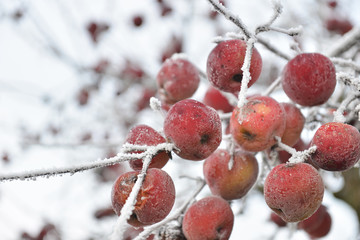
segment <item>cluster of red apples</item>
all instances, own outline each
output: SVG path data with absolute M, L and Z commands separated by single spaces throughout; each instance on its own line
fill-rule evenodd
M 260 94 L 249 96 L 243 106 L 232 106 L 223 93 L 226 92 L 237 96 L 241 88 L 243 73 L 241 69 L 243 65 L 246 51 L 246 42 L 239 39 L 221 41 L 209 54 L 206 74 L 211 85 L 207 91 L 202 102 L 190 99 L 198 88 L 200 80 L 199 68 L 185 58 L 178 55 L 168 59 L 164 62 L 157 76 L 158 94 L 166 114 L 162 133 L 146 125 L 139 125 L 132 128 L 128 134 L 126 142 L 131 144 L 152 146 L 166 142 L 174 145 L 173 153 L 186 160 L 197 161 L 205 160 L 203 166 L 204 178 L 213 195 L 204 198 L 191 205 L 184 213 L 181 224 L 184 236 L 189 240 L 208 239 L 229 239 L 235 219 L 229 201 L 243 198 L 256 184 L 259 173 L 259 164 L 254 154 L 263 151 L 268 155 L 279 146 L 277 139 L 281 139 L 282 143 L 299 150 L 305 150 L 313 146 L 317 149 L 306 159 L 297 159 L 289 162 L 289 156 L 278 150 L 279 160 L 267 175 L 262 189 L 266 203 L 273 211 L 272 219 L 281 226 L 291 222 L 298 222 L 298 228 L 304 230 L 313 238 L 324 236 L 329 232 L 331 224 L 331 216 L 322 204 L 325 187 L 319 171 L 344 171 L 353 167 L 360 158 L 360 134 L 358 129 L 351 125 L 341 122 L 330 122 L 323 125 L 317 130 L 310 144 L 306 146 L 300 137 L 305 123 L 305 118 L 299 107 L 311 107 L 326 103 L 333 93 L 337 84 L 335 67 L 329 58 L 319 53 L 300 53 L 286 64 L 281 76 L 282 88 L 292 103 L 279 102 L 271 97 Z M 164 219 L 172 209 L 175 199 L 175 186 L 171 177 L 162 168 L 172 156 L 170 152 L 160 151 L 153 156 L 143 184 L 138 195 L 134 210 L 128 222 L 131 226 L 142 227 L 156 223 Z M 119 215 L 132 189 L 143 166 L 143 159 L 130 160 L 130 166 L 135 170 L 120 176 L 113 185 L 112 202 L 114 210 Z M 249 87 L 255 83 L 261 73 L 262 59 L 255 47 L 252 51 Z M 219 113 L 232 113 L 231 118 L 223 122 Z M 232 147 L 219 148 L 221 141 L 230 141 Z M 224 135 L 231 136 L 230 140 L 222 139 Z

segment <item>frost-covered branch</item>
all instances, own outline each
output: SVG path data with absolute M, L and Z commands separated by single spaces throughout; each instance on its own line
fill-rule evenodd
M 292 155 L 289 159 L 288 162 L 291 163 L 298 163 L 303 162 L 308 158 L 316 151 L 317 147 L 315 146 L 313 146 L 306 150 L 302 151 L 296 151 L 296 149 L 289 146 L 288 145 L 281 142 L 281 138 L 277 136 L 276 135 L 277 144 L 280 148 L 286 151 Z
M 333 114 L 334 114 L 334 120 L 332 121 L 337 122 L 344 123 L 346 120 L 344 114 L 345 111 L 347 107 L 352 101 L 358 97 L 358 96 L 354 95 L 356 94 L 350 93 L 341 103 L 339 107 L 337 109 Z
M 256 39 L 254 38 L 249 38 L 247 42 L 246 51 L 243 65 L 241 69 L 243 73 L 243 75 L 241 83 L 241 88 L 238 97 L 238 105 L 236 105 L 240 108 L 246 104 L 246 93 L 248 89 L 248 83 L 250 82 L 251 78 L 250 72 L 250 68 L 252 53 Z
M 147 170 L 150 164 L 152 157 L 156 152 L 155 153 L 147 155 L 144 160 L 143 163 L 143 167 L 140 174 L 137 177 L 136 183 L 134 185 L 130 194 L 121 210 L 119 218 L 118 218 L 116 223 L 112 234 L 110 238 L 110 240 L 115 240 L 122 239 L 124 233 L 126 229 L 127 221 L 130 217 L 135 207 L 137 196 L 139 192 L 145 178 Z
M 151 153 L 155 151 L 157 152 L 162 151 L 173 151 L 174 145 L 170 143 L 164 143 L 154 146 L 144 146 L 134 145 L 126 143 L 123 146 L 120 152 L 114 157 L 103 159 L 97 160 L 93 162 L 87 163 L 82 164 L 77 166 L 63 167 L 46 169 L 42 169 L 30 171 L 24 171 L 19 173 L 1 174 L 0 177 L 0 182 L 16 180 L 35 180 L 39 177 L 45 177 L 60 176 L 66 174 L 70 174 L 72 175 L 76 173 L 97 168 L 104 167 L 116 164 L 121 162 L 138 159 L 142 159 Z M 134 151 L 145 151 L 140 153 L 128 153 Z
M 336 57 L 340 55 L 348 50 L 353 46 L 359 42 L 360 38 L 360 28 L 358 27 L 354 27 L 352 30 L 347 33 L 337 42 L 334 45 L 327 53 L 326 55 L 330 57 Z
M 282 8 L 283 8 L 280 2 L 281 1 L 274 1 L 276 0 L 272 1 L 273 5 L 273 10 L 274 10 L 273 14 L 268 22 L 268 23 L 265 24 L 260 26 L 255 30 L 256 34 L 257 34 L 264 31 L 269 31 L 270 29 L 270 27 L 281 14 L 282 12 Z
M 248 29 L 239 17 L 233 13 L 228 9 L 221 4 L 218 0 L 208 0 L 210 4 L 214 7 L 215 10 L 225 16 L 225 18 L 229 19 L 231 21 L 237 26 L 239 27 L 246 37 L 248 39 L 252 38 L 253 36 L 253 35 Z
M 352 86 L 353 87 L 358 91 L 360 92 L 360 78 L 356 78 L 351 74 L 343 72 L 339 72 L 341 73 L 337 73 L 336 76 L 337 80 L 342 82 L 346 85 Z
M 270 86 L 266 89 L 263 95 L 265 96 L 269 96 L 281 83 L 281 77 L 278 77 L 278 78 L 274 80 Z
M 335 64 L 343 67 L 348 67 L 355 70 L 356 71 L 360 72 L 360 65 L 350 59 L 347 59 L 334 57 L 330 59 L 332 60 L 331 61 Z
M 285 60 L 289 61 L 292 58 L 285 53 L 284 53 L 280 50 L 275 47 L 276 46 L 271 45 L 268 41 L 263 38 L 259 36 L 257 36 L 257 41 L 265 47 L 270 51 L 274 53 L 276 55 L 284 59 Z
M 195 198 L 201 191 L 206 184 L 206 182 L 202 179 L 201 178 L 201 182 L 195 192 L 189 196 L 187 201 L 184 202 L 179 208 L 174 211 L 167 217 L 163 220 L 158 223 L 152 225 L 144 228 L 144 230 L 133 240 L 144 240 L 155 230 L 163 226 L 171 221 L 175 220 L 185 211 L 188 206 Z

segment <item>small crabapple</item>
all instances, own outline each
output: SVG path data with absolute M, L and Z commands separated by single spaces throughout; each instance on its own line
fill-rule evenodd
M 303 114 L 301 113 L 300 109 L 295 106 L 294 104 L 288 103 L 280 103 L 283 107 L 285 111 L 286 121 L 286 125 L 284 133 L 282 136 L 281 141 L 285 144 L 290 145 L 288 146 L 293 146 L 299 139 L 305 123 L 305 118 Z
M 324 214 L 324 216 L 318 227 L 310 231 L 306 231 L 312 239 L 316 238 L 320 238 L 326 236 L 330 232 L 332 224 L 332 219 L 330 214 L 327 210 Z
M 204 161 L 203 170 L 205 179 L 213 195 L 217 195 L 227 200 L 239 199 L 246 195 L 256 181 L 257 179 L 259 169 L 257 160 L 252 154 L 239 151 L 234 152 L 233 157 L 226 149 L 218 149 Z M 233 159 L 233 166 L 229 170 L 228 164 L 232 157 Z
M 327 213 L 327 208 L 323 205 L 321 204 L 317 211 L 308 218 L 298 223 L 298 228 L 301 229 L 302 229 L 307 232 L 311 232 L 317 229 L 321 224 L 325 216 L 326 211 Z
M 312 215 L 320 206 L 322 202 L 324 193 L 324 183 L 318 171 L 312 166 L 306 163 L 289 163 L 285 164 L 279 164 L 273 168 L 265 179 L 264 188 L 264 194 L 267 205 L 286 222 L 296 222 L 304 220 Z
M 154 224 L 160 221 L 166 217 L 172 209 L 175 199 L 175 188 L 172 178 L 164 171 L 157 168 L 150 168 L 147 172 L 146 176 L 138 194 L 133 212 L 128 221 L 130 225 L 137 227 Z M 128 172 L 118 177 L 113 186 L 111 196 L 112 206 L 116 214 L 119 216 L 124 205 L 132 190 L 132 189 L 138 178 L 139 171 L 131 171 L 133 172 Z
M 287 63 L 282 73 L 282 87 L 287 96 L 296 103 L 305 106 L 313 106 L 325 103 L 330 97 L 334 91 L 336 84 L 336 74 L 334 65 L 328 57 L 318 53 L 301 53 Z
M 234 215 L 230 206 L 228 202 L 221 198 L 216 196 L 210 196 L 202 199 L 196 202 L 189 207 L 186 211 L 183 219 L 182 226 L 183 232 L 187 240 L 198 240 L 211 239 L 226 240 L 230 237 L 233 227 L 234 219 Z
M 245 57 L 247 45 L 245 41 L 238 39 L 233 39 L 220 42 L 210 53 L 207 60 L 207 75 L 209 80 L 213 85 L 219 89 L 227 92 L 238 93 L 241 88 L 241 84 L 243 77 L 243 73 L 241 69 L 243 65 Z M 261 72 L 262 66 L 262 60 L 260 55 L 258 51 L 253 47 L 252 53 L 250 69 L 250 73 L 251 79 L 247 86 L 249 87 L 254 84 L 259 77 Z
M 176 148 L 175 153 L 182 158 L 190 160 L 202 160 L 206 158 L 217 149 L 221 142 L 222 138 L 221 120 L 217 112 L 212 108 L 198 101 L 191 99 L 185 99 L 174 104 L 167 113 L 164 123 L 164 133 L 168 141 L 174 143 Z
M 155 145 L 166 142 L 165 138 L 159 133 L 155 130 L 149 126 L 142 124 L 131 128 L 126 138 L 125 142 L 132 144 L 139 145 L 155 146 Z M 149 168 L 162 168 L 168 162 L 169 158 L 169 153 L 164 151 L 159 151 L 152 159 Z M 130 160 L 129 163 L 130 167 L 135 170 L 141 170 L 143 165 L 143 159 Z M 137 151 L 133 153 L 141 153 L 141 151 Z
M 283 227 L 287 226 L 287 222 L 286 222 L 278 215 L 274 212 L 271 212 L 270 216 L 270 220 L 275 223 L 278 227 Z
M 243 149 L 247 151 L 261 151 L 269 148 L 276 143 L 276 136 L 282 137 L 285 130 L 286 118 L 284 109 L 277 101 L 270 97 L 264 96 L 253 96 L 248 98 L 248 102 L 241 108 L 236 107 L 233 111 L 230 121 L 230 131 L 234 139 L 241 147 Z
M 199 71 L 192 63 L 185 59 L 180 57 L 174 57 L 178 55 L 173 55 L 173 57 L 167 59 L 163 64 L 160 69 L 158 73 L 157 78 L 158 91 L 161 99 L 166 102 L 172 104 L 179 101 L 190 97 L 194 94 L 197 89 L 199 85 L 200 79 Z
M 360 134 L 357 128 L 351 125 L 343 123 L 337 122 L 331 122 L 321 126 L 315 133 L 313 138 L 311 142 L 311 146 L 316 146 L 317 148 L 315 152 L 311 157 L 312 161 L 318 166 L 323 169 L 330 171 L 344 171 L 349 169 L 354 166 L 356 162 L 360 159 Z
M 211 86 L 210 85 L 206 92 L 203 99 L 203 103 L 209 106 L 214 108 L 215 110 L 219 110 L 225 113 L 232 112 L 234 108 L 235 107 L 231 105 L 228 100 L 221 92 L 221 91 Z

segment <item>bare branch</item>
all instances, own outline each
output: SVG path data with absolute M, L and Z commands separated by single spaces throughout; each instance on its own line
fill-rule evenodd
M 222 5 L 218 0 L 208 0 L 215 10 L 225 16 L 228 20 L 232 21 L 235 25 L 239 27 L 246 37 L 248 39 L 252 38 L 253 36 L 253 35 L 248 29 L 245 25 L 240 18 L 233 13 Z
M 359 42 L 360 38 L 360 28 L 356 27 L 354 27 L 351 31 L 347 33 L 337 42 L 334 45 L 327 53 L 326 55 L 330 57 L 335 57 L 339 56 L 343 53 L 350 49 L 353 46 Z
M 285 60 L 289 61 L 291 58 L 291 57 L 284 53 L 280 50 L 276 48 L 276 47 L 272 45 L 266 40 L 259 36 L 257 36 L 257 41 L 260 43 L 270 51 L 274 53 L 276 55 L 284 59 Z
M 82 172 L 88 170 L 113 165 L 122 162 L 137 159 L 142 159 L 151 153 L 155 151 L 171 151 L 175 145 L 168 143 L 164 143 L 156 146 L 141 146 L 128 144 L 124 144 L 122 151 L 115 156 L 115 157 L 98 160 L 94 162 L 82 164 L 78 166 L 65 167 L 59 168 L 55 168 L 39 170 L 27 171 L 20 173 L 6 174 L 0 175 L 0 182 L 16 180 L 35 180 L 39 177 L 45 177 L 60 176 L 66 174 L 70 174 L 72 175 L 78 172 Z M 125 152 L 137 151 L 141 150 L 145 151 L 141 153 L 127 153 Z

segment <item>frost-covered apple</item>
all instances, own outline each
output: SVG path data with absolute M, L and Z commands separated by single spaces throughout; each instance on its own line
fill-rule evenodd
M 165 118 L 164 125 L 164 132 L 168 141 L 174 143 L 178 150 L 174 150 L 176 154 L 185 159 L 192 160 L 202 160 L 206 158 L 217 149 L 221 142 L 222 138 L 222 127 L 220 118 L 218 114 L 213 108 L 209 107 L 198 101 L 191 99 L 185 99 L 174 104 L 169 110 Z
M 215 87 L 219 89 L 227 92 L 238 93 L 241 88 L 241 83 L 243 79 L 243 72 L 241 69 L 243 65 L 245 57 L 246 51 L 246 42 L 242 40 L 238 39 L 229 40 L 220 42 L 210 53 L 207 60 L 207 75 L 209 80 Z M 254 84 L 259 77 L 262 69 L 262 59 L 258 51 L 254 48 L 253 48 L 250 66 L 250 70 L 249 68 L 251 79 L 248 84 L 248 88 L 249 87 Z
M 130 225 L 137 227 L 149 225 L 159 222 L 167 216 L 172 209 L 175 199 L 175 187 L 172 179 L 165 171 L 155 168 L 150 168 L 147 172 L 145 179 L 141 187 L 138 195 L 133 213 L 128 221 Z M 113 186 L 111 196 L 112 206 L 116 214 L 119 215 L 137 180 L 140 171 L 131 171 L 133 172 L 128 172 L 118 177 Z
M 320 206 L 322 202 L 324 193 L 324 183 L 318 171 L 312 166 L 306 163 L 289 163 L 285 164 L 279 164 L 273 168 L 265 179 L 264 188 L 264 194 L 267 205 L 286 222 L 296 222 L 304 220 L 312 215 Z

